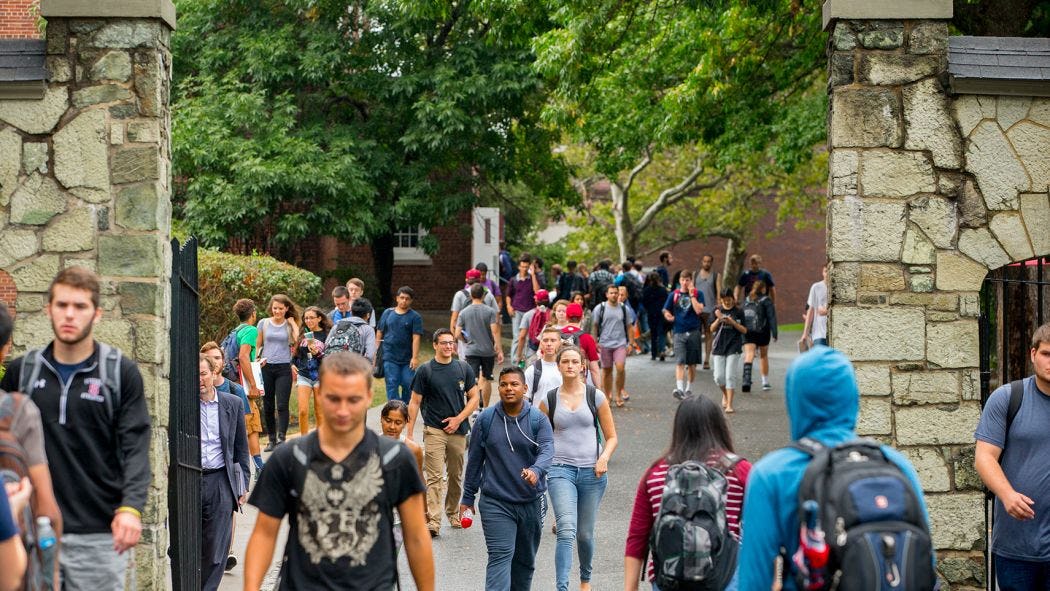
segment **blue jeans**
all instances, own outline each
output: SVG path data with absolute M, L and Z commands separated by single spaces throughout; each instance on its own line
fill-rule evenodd
M 535 568 L 535 558 L 540 541 L 542 522 L 540 497 L 529 503 L 511 503 L 492 498 L 483 494 L 477 503 L 488 553 L 485 589 L 492 590 L 526 591 L 530 589 Z
M 817 339 L 813 339 L 813 342 L 814 346 L 828 346 L 828 339 L 824 338 L 819 338 Z
M 580 568 L 580 582 L 589 582 L 591 578 L 592 562 L 594 551 L 594 532 L 598 508 L 607 486 L 607 474 L 596 478 L 593 467 L 581 468 L 563 464 L 554 464 L 548 472 L 548 489 L 555 514 L 557 537 L 555 553 L 556 587 L 560 591 L 567 591 L 569 587 L 569 576 L 571 568 L 573 544 L 577 543 Z
M 1050 591 L 1050 561 L 1028 561 L 1006 558 L 993 553 L 996 578 L 1000 591 Z
M 384 362 L 384 369 L 387 399 L 390 400 L 398 399 L 408 404 L 411 397 L 411 386 L 415 375 L 415 371 L 411 369 L 409 364 L 398 364 L 391 362 Z

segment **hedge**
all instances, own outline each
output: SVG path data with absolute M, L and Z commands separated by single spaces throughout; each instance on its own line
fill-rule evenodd
M 263 255 L 238 255 L 201 249 L 198 256 L 198 270 L 200 301 L 200 344 L 213 340 L 218 343 L 239 323 L 232 310 L 234 303 L 240 298 L 251 298 L 256 304 L 257 312 L 260 318 L 269 315 L 265 308 L 273 294 L 282 293 L 290 297 L 300 308 L 300 314 L 304 307 L 318 301 L 321 295 L 322 283 L 319 277 L 308 271 Z

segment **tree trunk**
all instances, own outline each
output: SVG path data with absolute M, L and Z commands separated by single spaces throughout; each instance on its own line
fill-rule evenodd
M 636 244 L 637 238 L 632 231 L 630 216 L 627 210 L 628 204 L 628 189 L 622 188 L 616 181 L 610 184 L 612 203 L 612 211 L 614 219 L 614 233 L 617 243 L 619 257 L 618 262 L 625 261 L 629 250 Z
M 371 245 L 376 279 L 380 295 L 382 308 L 388 308 L 394 305 L 394 299 L 392 295 L 392 277 L 394 262 L 394 237 L 392 231 L 373 238 Z M 380 312 L 377 306 L 376 313 Z
M 731 287 L 736 285 L 736 282 L 742 272 L 747 246 L 748 245 L 741 240 L 730 238 L 727 241 L 725 257 L 725 263 L 723 271 L 723 287 Z

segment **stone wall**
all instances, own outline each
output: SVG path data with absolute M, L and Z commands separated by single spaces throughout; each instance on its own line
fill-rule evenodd
M 72 18 L 78 3 L 67 1 L 49 3 L 63 10 L 49 15 L 47 1 L 43 8 L 47 26 L 47 67 L 52 77 L 42 101 L 0 101 L 0 278 L 9 273 L 17 290 L 15 302 L 18 313 L 14 341 L 15 354 L 49 342 L 53 333 L 43 310 L 48 285 L 59 269 L 76 264 L 96 270 L 103 279 L 103 317 L 95 332 L 97 338 L 118 346 L 137 361 L 144 378 L 153 426 L 151 457 L 154 477 L 144 518 L 143 540 L 136 550 L 133 589 L 162 589 L 166 587 L 167 543 L 168 386 L 167 382 L 169 241 L 170 223 L 170 127 L 168 101 L 171 59 L 169 48 L 170 24 L 159 18 Z M 120 10 L 119 0 L 80 2 L 85 14 L 103 5 Z
M 1050 254 L 1050 100 L 1008 97 L 950 96 L 947 90 L 947 21 L 908 19 L 907 7 L 885 20 L 850 20 L 833 15 L 829 25 L 830 157 L 828 231 L 832 291 L 831 342 L 855 361 L 862 397 L 858 432 L 897 445 L 915 464 L 927 494 L 941 574 L 956 589 L 984 589 L 984 507 L 981 484 L 973 468 L 973 434 L 980 412 L 978 293 L 988 271 L 1031 256 Z M 915 6 L 945 3 L 923 0 Z

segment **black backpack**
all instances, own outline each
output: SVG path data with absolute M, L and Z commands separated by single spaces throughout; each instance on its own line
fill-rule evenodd
M 662 590 L 721 591 L 730 581 L 735 571 L 740 543 L 730 532 L 726 517 L 726 496 L 729 482 L 725 477 L 743 458 L 727 452 L 721 457 L 717 467 L 711 467 L 702 462 L 690 461 L 669 467 L 659 509 L 650 536 L 649 546 L 652 551 L 656 585 Z
M 325 347 L 324 356 L 331 352 L 342 351 L 348 351 L 364 355 L 365 353 L 365 346 L 358 327 L 349 319 L 341 319 L 336 325 L 329 335 L 325 343 Z
M 594 321 L 598 337 L 600 340 L 605 311 L 608 305 L 607 301 L 599 305 L 594 317 Z M 629 344 L 631 340 L 630 323 L 628 313 L 624 304 L 620 304 L 619 307 L 621 308 L 623 315 L 622 319 L 625 337 Z
M 870 440 L 854 440 L 829 448 L 812 439 L 803 438 L 792 445 L 811 456 L 799 489 L 799 522 L 805 524 L 804 502 L 814 500 L 820 508 L 818 517 L 830 552 L 822 587 L 807 587 L 802 574 L 795 568 L 800 589 L 855 591 L 879 591 L 892 588 L 910 591 L 925 591 L 934 589 L 936 578 L 932 562 L 933 551 L 930 533 L 922 511 L 919 496 L 903 471 L 886 456 L 878 443 Z
M 628 293 L 628 301 L 631 303 L 632 307 L 637 307 L 638 302 L 640 302 L 643 296 L 643 284 L 631 273 L 624 273 L 623 285 L 626 286 Z
M 240 324 L 227 335 L 220 344 L 220 348 L 223 353 L 224 359 L 224 365 L 221 373 L 225 379 L 238 383 L 241 381 L 239 356 L 240 350 L 240 345 L 238 337 L 239 332 L 248 325 L 244 324 Z
M 743 302 L 744 324 L 747 329 L 749 334 L 765 332 L 768 328 L 768 320 L 759 301 L 748 298 Z

